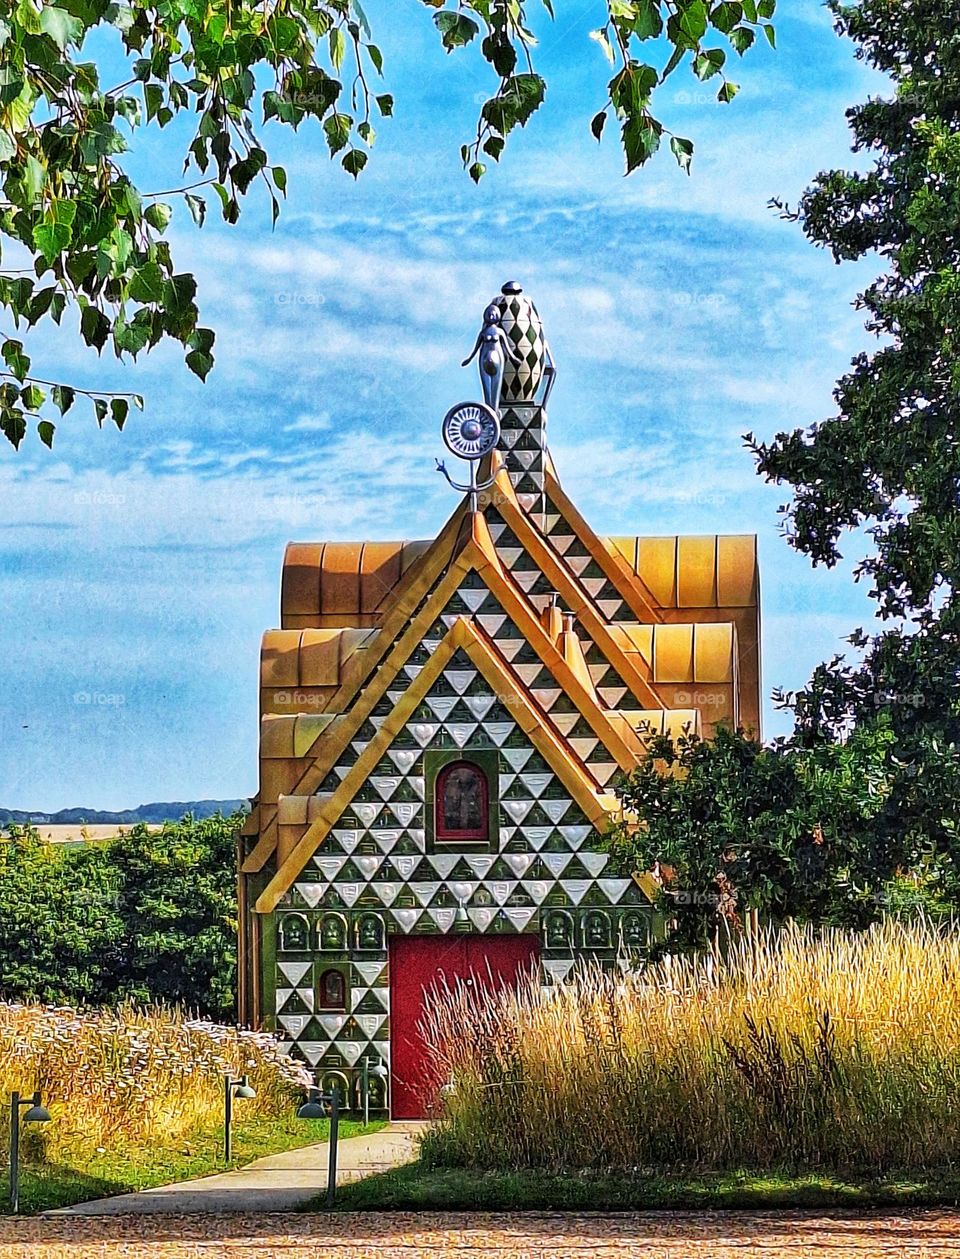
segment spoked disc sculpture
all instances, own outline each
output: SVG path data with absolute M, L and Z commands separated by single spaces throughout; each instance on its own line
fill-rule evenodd
M 482 483 L 477 482 L 477 469 L 479 461 L 496 447 L 500 434 L 500 421 L 497 412 L 487 404 L 476 402 L 460 402 L 448 411 L 442 423 L 442 434 L 445 445 L 452 454 L 468 462 L 470 471 L 470 478 L 467 484 L 458 483 L 450 476 L 443 462 L 437 460 L 437 469 L 441 471 L 452 488 L 469 494 L 471 512 L 477 512 L 477 496 L 480 491 L 488 488 L 493 484 L 495 476 Z

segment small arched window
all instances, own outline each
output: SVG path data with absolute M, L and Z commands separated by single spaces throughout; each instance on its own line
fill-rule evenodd
M 338 970 L 330 968 L 322 972 L 319 981 L 319 1005 L 322 1010 L 346 1011 L 346 987 L 343 974 Z
M 478 766 L 468 761 L 455 761 L 445 766 L 437 775 L 435 791 L 436 840 L 442 842 L 487 841 L 489 796 L 486 776 Z

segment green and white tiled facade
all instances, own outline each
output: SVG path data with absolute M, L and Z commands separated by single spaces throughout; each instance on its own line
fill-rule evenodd
M 536 394 L 552 366 L 540 319 L 530 300 L 510 287 L 499 299 L 503 328 L 524 359 L 505 370 L 497 460 L 502 471 L 473 518 L 464 505 L 433 543 L 303 544 L 285 569 L 281 628 L 266 635 L 261 674 L 261 790 L 241 845 L 241 1017 L 275 1029 L 289 1051 L 309 1065 L 320 1083 L 359 1103 L 362 1063 L 391 1062 L 391 1040 L 404 1031 L 391 1024 L 390 937 L 463 935 L 472 941 L 507 935 L 535 940 L 543 984 L 563 983 L 579 963 L 629 968 L 655 930 L 652 905 L 638 882 L 611 870 L 597 830 L 616 811 L 615 782 L 643 754 L 637 719 L 685 720 L 711 713 L 726 686 L 735 720 L 742 682 L 715 637 L 704 634 L 704 675 L 693 630 L 726 628 L 735 653 L 734 619 L 759 634 L 755 565 L 721 571 L 720 543 L 709 553 L 693 538 L 690 563 L 681 545 L 648 581 L 606 540 L 598 539 L 566 501 L 554 474 L 546 442 L 547 416 Z M 457 760 L 480 767 L 489 795 L 484 838 L 461 842 L 439 834 L 435 817 L 438 773 Z M 759 648 L 756 638 L 740 662 L 749 666 L 758 708 Z M 371 1080 L 373 1105 L 386 1100 L 382 1081 Z M 696 682 L 683 703 L 674 688 Z

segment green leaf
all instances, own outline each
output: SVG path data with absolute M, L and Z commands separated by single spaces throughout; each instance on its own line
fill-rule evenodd
M 490 135 L 483 144 L 483 151 L 495 161 L 499 161 L 501 155 L 504 147 L 504 141 L 500 136 Z
M 17 151 L 16 144 L 12 136 L 4 129 L 0 127 L 0 162 L 7 162 L 14 158 Z
M 172 216 L 172 207 L 168 204 L 160 202 L 155 202 L 148 206 L 144 214 L 145 221 L 157 231 L 162 232 L 167 228 Z
M 351 149 L 344 156 L 340 162 L 344 169 L 356 179 L 367 163 L 367 154 L 361 150 L 355 149 Z
M 21 392 L 21 401 L 26 410 L 32 412 L 38 411 L 45 401 L 46 396 L 44 391 L 38 386 L 31 383 L 26 386 Z
M 731 102 L 739 91 L 739 85 L 730 81 L 726 81 L 719 90 L 717 98 L 721 103 L 727 103 Z
M 0 410 L 0 429 L 14 447 L 18 449 L 26 433 L 26 422 L 22 410 L 4 406 Z
M 469 176 L 475 183 L 479 183 L 486 171 L 486 167 L 483 163 L 475 162 L 469 167 Z
M 81 317 L 81 334 L 86 344 L 95 347 L 98 351 L 102 350 L 110 331 L 110 322 L 97 307 L 89 305 L 83 309 Z
M 696 56 L 693 64 L 694 72 L 700 80 L 705 81 L 720 72 L 726 60 L 726 55 L 722 49 L 709 49 Z
M 334 27 L 329 34 L 329 44 L 331 60 L 335 69 L 339 71 L 342 66 L 346 49 L 346 39 L 342 29 L 338 27 Z
M 64 9 L 44 4 L 41 9 L 39 20 L 41 31 L 50 37 L 62 52 L 70 43 L 78 43 L 84 30 L 83 22 L 69 13 Z
M 43 255 L 47 262 L 52 262 L 62 251 L 68 247 L 72 239 L 72 230 L 68 225 L 56 223 L 40 223 L 33 230 L 33 241 L 35 246 Z
M 94 398 L 93 401 L 95 416 L 98 426 L 102 428 L 103 423 L 106 418 L 108 413 L 108 409 L 106 401 L 100 398 Z
M 381 51 L 377 45 L 371 43 L 366 45 L 366 51 L 378 74 L 382 77 L 383 73 L 383 59 Z
M 324 121 L 323 127 L 331 157 L 344 148 L 349 141 L 353 120 L 349 114 L 335 113 Z
M 129 401 L 125 398 L 112 398 L 110 404 L 111 417 L 118 430 L 122 431 L 128 415 L 129 409 Z
M 65 385 L 54 385 L 51 391 L 51 399 L 53 403 L 58 409 L 61 415 L 65 415 L 74 404 L 76 395 L 74 389 Z
M 376 97 L 376 102 L 381 115 L 387 117 L 392 116 L 393 112 L 394 103 L 392 95 L 388 94 L 383 94 Z
M 689 0 L 679 12 L 679 25 L 680 29 L 693 46 L 697 45 L 706 33 L 708 24 L 708 12 L 703 0 Z
M 285 169 L 279 165 L 272 168 L 273 181 L 276 187 L 280 192 L 285 194 L 287 187 L 287 174 Z
M 592 134 L 598 142 L 601 140 L 606 121 L 606 111 L 599 111 L 593 118 L 590 125 Z
M 741 56 L 752 46 L 755 41 L 755 36 L 754 31 L 746 27 L 738 27 L 729 33 L 729 38 L 731 43 L 737 53 Z
M 131 281 L 129 290 L 131 298 L 136 301 L 147 304 L 157 303 L 162 300 L 164 278 L 158 265 L 154 262 L 148 262 L 136 270 Z
M 676 136 L 672 136 L 670 142 L 670 148 L 681 168 L 689 174 L 694 148 L 693 143 L 689 140 Z
M 487 101 L 481 109 L 482 118 L 491 124 L 502 136 L 506 136 L 516 125 L 524 126 L 544 100 L 546 84 L 539 75 L 526 73 L 509 78 L 503 86 L 497 96 Z
M 725 34 L 729 33 L 741 20 L 743 16 L 743 4 L 729 0 L 722 0 L 710 11 L 710 22 L 718 30 Z
M 202 228 L 205 220 L 206 208 L 206 201 L 201 197 L 188 192 L 184 194 L 185 201 L 197 226 Z
M 47 420 L 41 420 L 37 426 L 37 431 L 41 442 L 49 448 L 52 448 L 53 439 L 56 430 L 54 424 Z
M 5 363 L 15 378 L 22 382 L 29 372 L 31 359 L 24 353 L 22 342 L 16 340 L 6 339 L 0 352 Z
M 633 29 L 638 38 L 642 40 L 659 36 L 662 30 L 663 24 L 658 0 L 635 0 L 635 7 L 638 12 L 633 24 Z
M 461 13 L 446 11 L 435 14 L 434 21 L 441 34 L 441 43 L 451 53 L 456 47 L 463 46 L 473 40 L 479 33 L 479 25 L 472 19 Z
M 771 25 L 765 25 L 760 29 L 762 29 L 771 48 L 776 48 L 776 39 L 775 28 Z
M 187 354 L 186 359 L 187 366 L 204 382 L 214 362 L 213 357 L 209 353 L 199 350 L 194 350 Z

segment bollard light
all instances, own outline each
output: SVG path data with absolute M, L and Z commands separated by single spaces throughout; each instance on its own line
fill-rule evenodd
M 330 1104 L 329 1117 L 330 1121 L 328 1143 L 328 1180 L 326 1202 L 327 1208 L 333 1208 L 336 1192 L 340 1101 L 338 1088 L 335 1084 L 331 1093 L 326 1095 L 314 1087 L 310 1088 L 307 1100 L 297 1109 L 297 1119 L 316 1119 L 328 1117 L 323 1104 Z
M 19 1212 L 19 1180 L 20 1162 L 19 1153 L 21 1121 L 25 1123 L 40 1123 L 49 1122 L 51 1118 L 49 1111 L 41 1102 L 40 1090 L 36 1090 L 32 1097 L 24 1098 L 16 1091 L 11 1094 L 10 1111 L 9 1197 L 12 1215 Z M 22 1116 L 20 1112 L 23 1107 L 27 1108 Z
M 237 1079 L 232 1078 L 230 1074 L 224 1074 L 224 1163 L 230 1163 L 232 1155 L 232 1135 L 233 1101 L 235 1097 L 242 1100 L 250 1100 L 256 1098 L 256 1092 L 249 1083 L 249 1077 L 245 1074 Z

